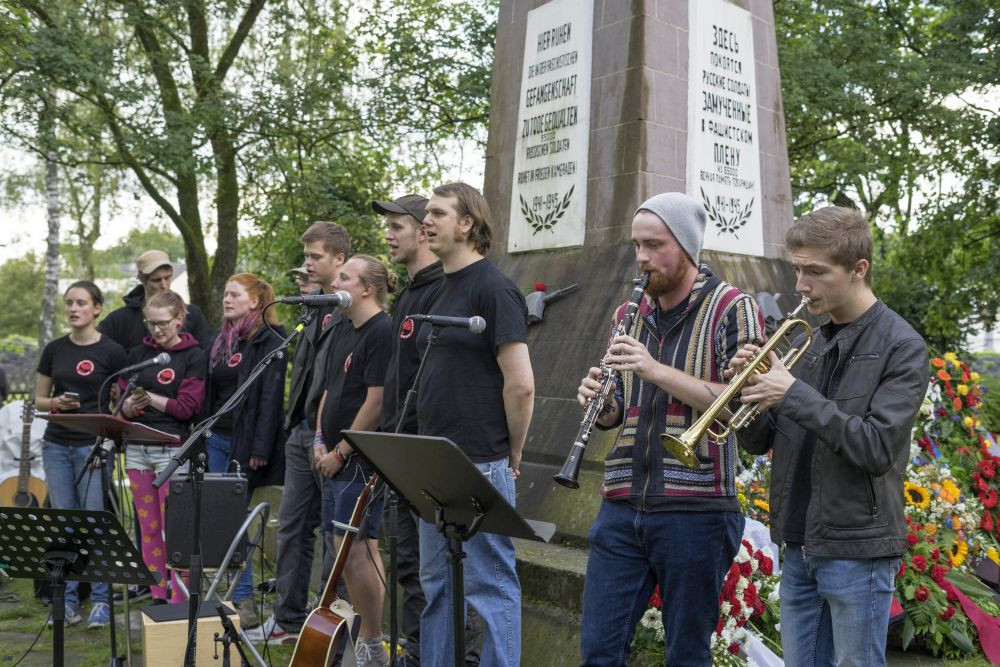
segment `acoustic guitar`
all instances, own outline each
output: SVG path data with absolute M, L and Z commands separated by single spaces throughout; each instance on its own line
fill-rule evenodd
M 19 462 L 19 472 L 17 477 L 12 477 L 0 482 L 0 506 L 15 507 L 42 507 L 45 503 L 47 496 L 47 488 L 44 481 L 31 475 L 30 469 L 33 458 L 30 451 L 31 435 L 31 426 L 34 416 L 33 404 L 25 400 L 22 411 L 22 420 L 23 424 Z
M 345 602 L 338 597 L 337 588 L 358 528 L 361 523 L 368 500 L 378 481 L 378 475 L 374 473 L 359 496 L 351 515 L 350 526 L 353 530 L 348 530 L 344 536 L 334 564 L 317 608 L 311 612 L 301 630 L 288 667 L 333 667 L 341 662 L 346 645 L 356 633 L 361 620 L 359 615 L 342 611 L 337 607 L 346 607 Z

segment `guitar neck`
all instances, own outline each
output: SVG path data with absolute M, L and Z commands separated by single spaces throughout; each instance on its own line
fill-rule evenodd
M 18 488 L 18 493 L 22 494 L 27 492 L 30 474 L 31 458 L 30 444 L 31 436 L 31 427 L 33 419 L 33 409 L 32 404 L 26 401 L 24 406 L 23 415 L 23 421 L 19 467 Z

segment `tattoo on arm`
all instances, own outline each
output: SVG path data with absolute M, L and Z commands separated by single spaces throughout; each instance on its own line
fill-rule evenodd
M 718 397 L 716 393 L 710 385 L 706 383 L 706 384 L 703 385 L 707 392 L 712 396 L 713 400 L 717 398 Z
M 616 407 L 615 403 L 613 400 L 606 403 L 603 407 L 599 413 L 598 418 L 605 418 L 613 412 Z

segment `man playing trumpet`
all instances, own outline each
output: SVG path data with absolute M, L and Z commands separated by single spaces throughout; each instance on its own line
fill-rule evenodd
M 797 276 L 796 290 L 808 299 L 811 316 L 829 315 L 830 321 L 819 329 L 808 352 L 790 373 L 772 351 L 770 371 L 751 376 L 740 397 L 765 411 L 757 421 L 738 433 L 740 445 L 755 454 L 773 450 L 770 502 L 772 540 L 786 544 L 781 584 L 781 635 L 786 665 L 884 665 L 889 611 L 900 557 L 907 549 L 902 490 L 911 429 L 927 387 L 927 348 L 922 338 L 903 319 L 875 297 L 871 289 L 872 238 L 865 214 L 844 207 L 826 207 L 803 216 L 787 233 L 786 242 Z M 730 378 L 745 367 L 756 348 L 750 344 L 733 357 L 725 376 Z
M 698 263 L 707 213 L 699 201 L 680 193 L 664 193 L 645 201 L 635 213 L 630 233 L 640 271 L 651 274 L 645 296 L 629 333 L 612 338 L 605 364 L 620 375 L 596 424 L 606 429 L 621 425 L 613 448 L 606 458 L 601 507 L 589 535 L 590 549 L 584 593 L 581 644 L 584 665 L 627 665 L 634 629 L 656 584 L 662 591 L 666 658 L 670 665 L 711 665 L 710 638 L 719 618 L 719 595 L 724 577 L 739 546 L 744 523 L 735 494 L 736 456 L 734 437 L 701 440 L 690 458 L 691 468 L 667 452 L 660 442 L 660 433 L 681 434 L 722 392 L 722 372 L 731 357 L 746 343 L 761 343 L 763 324 L 754 301 Z M 581 382 L 577 397 L 582 405 L 599 393 L 601 369 L 594 367 Z M 616 311 L 613 332 L 627 309 L 625 304 Z

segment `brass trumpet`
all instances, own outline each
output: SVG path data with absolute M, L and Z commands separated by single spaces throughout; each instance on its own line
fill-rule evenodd
M 754 355 L 740 373 L 733 377 L 727 387 L 694 424 L 678 437 L 665 432 L 660 435 L 661 443 L 673 457 L 692 470 L 700 465 L 695 452 L 706 432 L 717 441 L 749 425 L 760 413 L 759 405 L 752 403 L 743 404 L 730 418 L 727 426 L 720 432 L 713 432 L 710 427 L 755 374 L 767 372 L 771 366 L 768 356 L 787 338 L 791 344 L 790 332 L 797 327 L 803 327 L 806 337 L 805 345 L 796 347 L 793 343 L 781 358 L 782 364 L 789 368 L 795 365 L 811 344 L 814 332 L 808 323 L 797 317 L 798 313 L 810 303 L 809 297 L 803 297 L 799 305 L 789 314 L 772 336 Z

